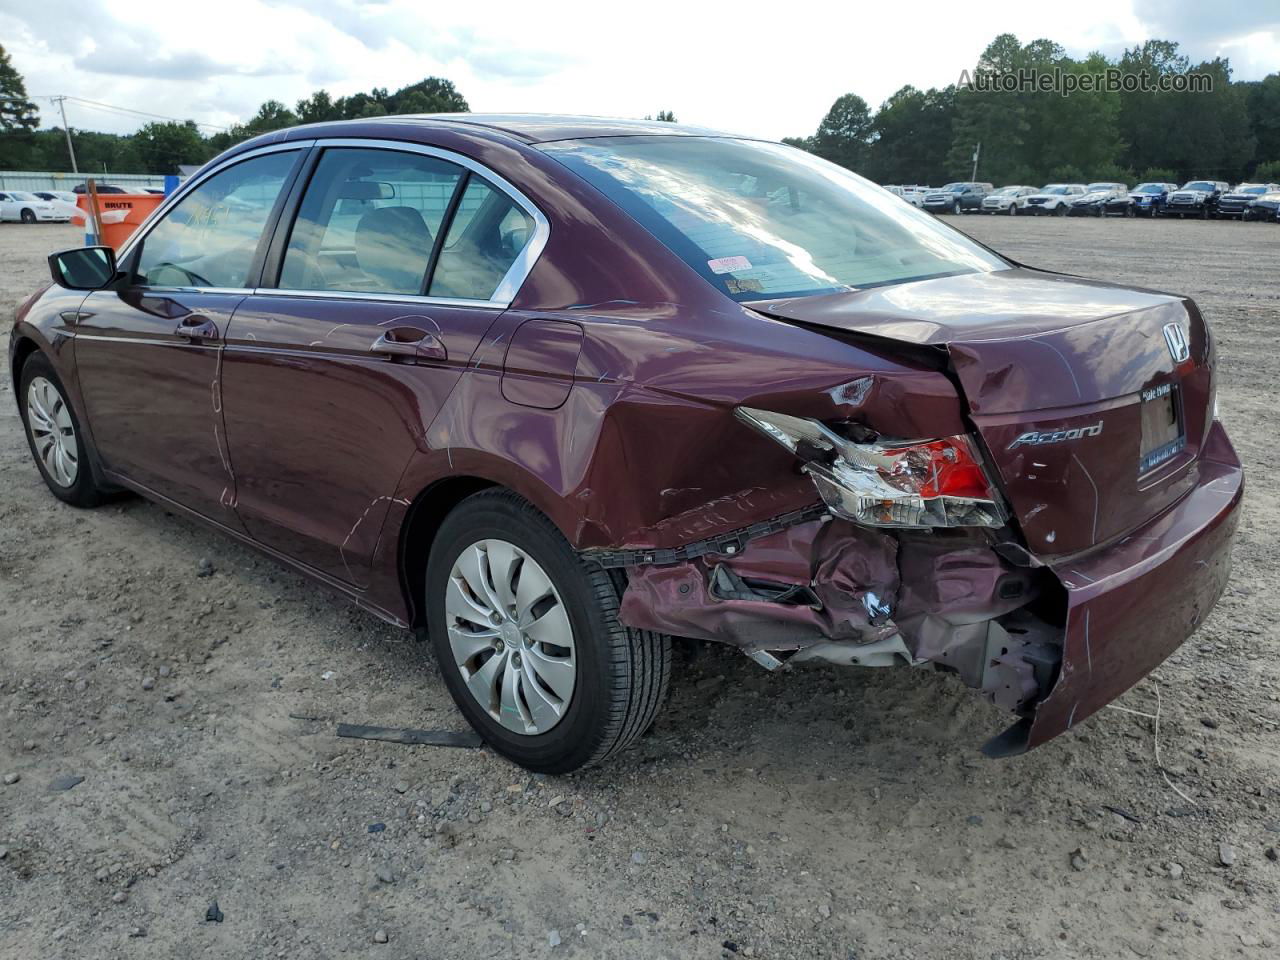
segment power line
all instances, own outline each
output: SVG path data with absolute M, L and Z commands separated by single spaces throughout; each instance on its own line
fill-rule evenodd
M 69 95 L 31 95 L 31 99 L 47 99 L 52 101 L 69 100 L 89 107 L 116 113 L 172 122 L 184 123 L 188 122 L 188 118 L 180 118 L 148 112 Z M 229 126 L 196 121 L 189 121 L 200 127 L 205 127 L 220 131 L 229 130 Z

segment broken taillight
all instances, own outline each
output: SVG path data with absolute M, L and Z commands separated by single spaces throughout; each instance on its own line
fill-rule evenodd
M 976 446 L 967 435 L 932 440 L 857 442 L 842 436 L 820 421 L 743 407 L 735 409 L 738 417 L 804 460 L 803 470 L 810 475 L 832 513 L 863 525 L 882 527 L 1002 527 L 1008 515 L 983 466 Z

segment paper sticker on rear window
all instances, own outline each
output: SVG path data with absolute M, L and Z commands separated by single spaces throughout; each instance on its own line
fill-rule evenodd
M 752 263 L 744 256 L 731 256 L 708 260 L 708 266 L 714 274 L 722 274 L 752 269 Z

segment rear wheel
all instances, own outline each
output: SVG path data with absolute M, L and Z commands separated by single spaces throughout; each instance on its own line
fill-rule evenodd
M 37 218 L 34 212 L 29 209 L 23 209 L 20 214 L 20 218 L 23 223 L 30 224 L 35 223 Z
M 670 671 L 671 645 L 669 637 L 624 626 L 617 618 L 622 584 L 611 573 L 584 563 L 551 522 L 523 499 L 508 491 L 484 491 L 465 500 L 445 519 L 432 545 L 425 582 L 428 631 L 450 694 L 470 723 L 498 753 L 535 772 L 561 774 L 602 761 L 628 746 L 651 725 L 665 696 Z
M 30 356 L 22 367 L 20 378 L 20 409 L 30 449 L 43 479 L 51 492 L 61 500 L 79 507 L 92 507 L 102 502 L 106 493 L 95 483 L 87 456 L 87 444 L 74 410 L 67 400 L 65 390 L 51 363 L 43 354 L 35 353 Z
M 954 200 L 952 207 L 952 215 L 961 215 L 962 211 L 962 207 L 959 200 Z

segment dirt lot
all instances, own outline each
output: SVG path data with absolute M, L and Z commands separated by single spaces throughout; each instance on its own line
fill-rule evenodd
M 84 513 L 61 505 L 44 490 L 23 441 L 6 371 L 0 388 L 0 957 L 316 957 L 973 958 L 1274 957 L 1280 940 L 1280 704 L 1280 486 L 1275 439 L 1280 390 L 1280 228 L 1261 224 L 963 218 L 960 227 L 1028 264 L 1193 294 L 1214 326 L 1222 354 L 1221 410 L 1250 473 L 1231 589 L 1201 630 L 1173 659 L 1119 702 L 1130 710 L 1160 715 L 1160 753 L 1178 794 L 1156 767 L 1151 719 L 1113 709 L 1017 761 L 985 762 L 975 750 L 1006 718 L 954 681 L 920 671 L 814 671 L 776 677 L 728 651 L 681 659 L 668 706 L 651 736 L 610 766 L 565 779 L 533 777 L 484 750 L 454 750 L 335 739 L 336 721 L 463 728 L 434 667 L 400 634 L 248 550 L 139 499 Z M 71 227 L 0 226 L 0 309 L 4 316 L 43 278 L 45 253 L 79 241 Z M 51 786 L 67 774 L 85 779 L 68 791 Z M 215 899 L 223 922 L 205 921 Z

